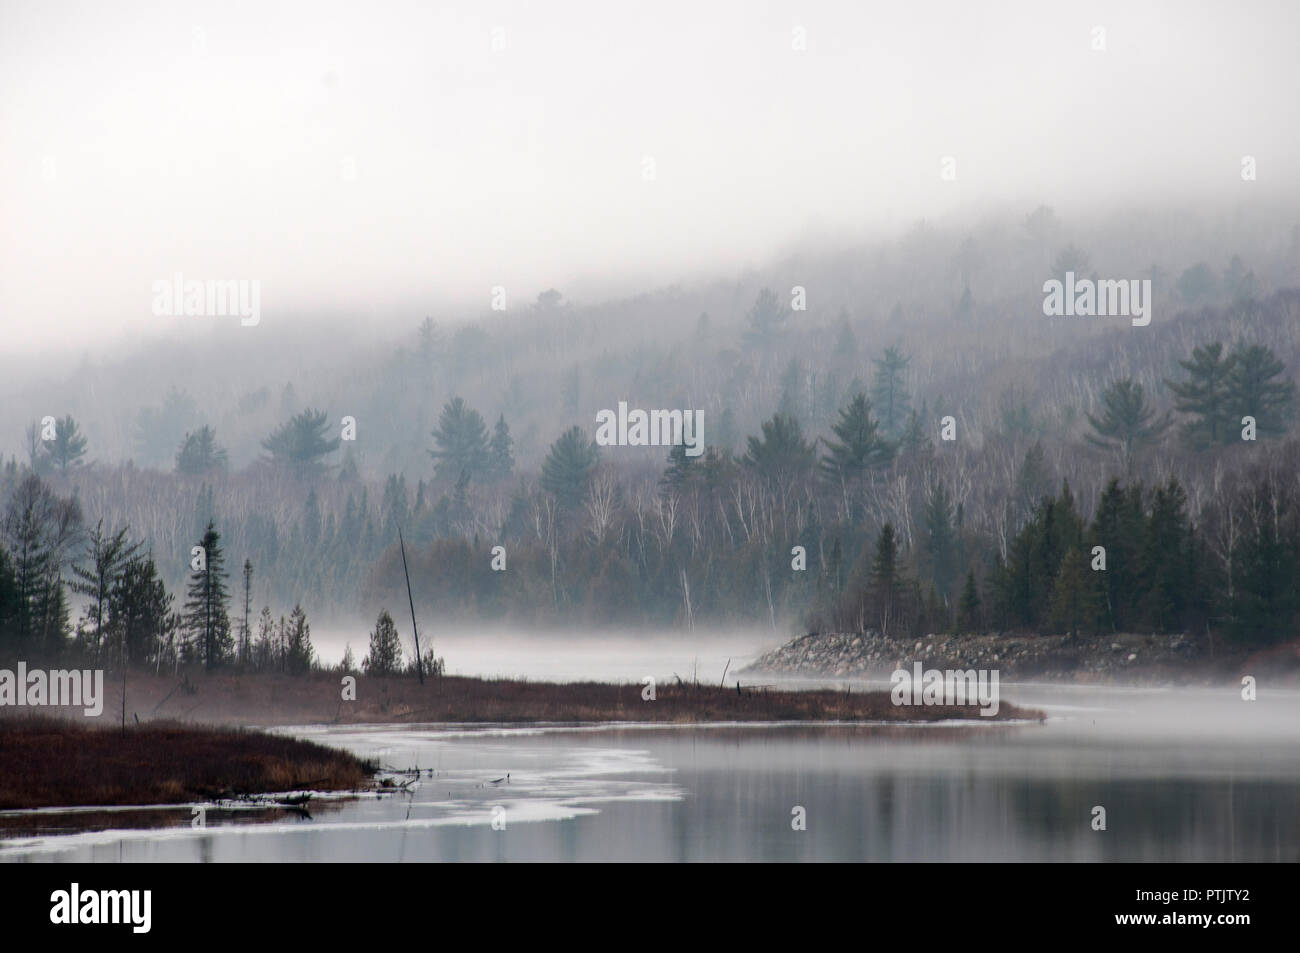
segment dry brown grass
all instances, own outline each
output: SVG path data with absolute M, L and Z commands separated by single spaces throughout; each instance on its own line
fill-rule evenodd
M 126 731 L 113 723 L 111 712 L 119 709 L 109 692 L 104 715 L 89 725 L 80 709 L 46 709 L 42 716 L 0 708 L 0 809 L 64 805 L 122 805 L 159 804 L 296 789 L 351 790 L 366 783 L 366 767 L 350 754 L 305 741 L 237 728 L 210 725 L 409 722 L 498 723 L 650 722 L 671 723 L 792 721 L 907 722 L 962 718 L 977 721 L 1042 718 L 1042 713 L 1003 702 L 995 718 L 981 718 L 978 706 L 894 706 L 887 692 L 788 691 L 757 687 L 734 688 L 674 683 L 657 685 L 655 700 L 643 700 L 641 684 L 559 683 L 453 677 L 427 680 L 422 687 L 414 677 L 375 679 L 357 676 L 356 701 L 342 701 L 340 675 L 316 672 L 306 676 L 194 674 L 181 689 L 179 679 L 139 675 L 129 679 Z M 181 717 L 205 723 L 181 724 Z
M 350 790 L 364 786 L 368 771 L 352 754 L 293 738 L 230 728 L 203 728 L 162 721 L 127 728 L 126 732 L 106 726 L 88 726 L 65 718 L 19 717 L 0 721 L 0 809 L 77 805 L 133 805 L 175 803 L 245 794 L 279 792 L 305 787 L 322 790 Z
M 887 692 L 789 691 L 747 686 L 742 688 L 670 683 L 659 683 L 654 701 L 642 700 L 642 685 L 589 682 L 559 683 L 456 677 L 428 679 L 422 687 L 414 677 L 372 678 L 357 675 L 356 701 L 342 701 L 341 675 L 320 672 L 298 677 L 264 674 L 195 674 L 190 677 L 191 691 L 179 690 L 176 677 L 132 676 L 128 684 L 127 723 L 162 718 L 226 725 L 282 725 L 318 723 L 435 722 L 659 722 L 682 723 L 713 721 L 835 720 L 930 721 L 953 718 L 984 720 L 975 706 L 893 706 Z M 1042 717 L 1037 711 L 1026 711 L 1004 702 L 996 719 Z M 101 721 L 112 721 L 121 703 L 110 686 Z M 80 710 L 68 710 L 67 715 L 82 718 Z M 0 727 L 5 713 L 16 709 L 0 709 Z

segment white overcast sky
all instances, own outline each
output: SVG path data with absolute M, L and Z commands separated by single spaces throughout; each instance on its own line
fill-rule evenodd
M 1046 202 L 1065 210 L 1155 200 L 1229 200 L 1240 191 L 1240 156 L 1256 155 L 1260 180 L 1297 171 L 1300 5 L 1293 2 L 781 2 L 529 3 L 329 2 L 0 2 L 0 325 L 5 355 L 137 340 L 181 321 L 151 315 L 151 282 L 172 276 L 261 280 L 263 321 L 324 308 L 368 313 L 456 304 L 469 315 L 486 308 L 491 285 L 506 285 L 514 305 L 553 285 L 571 293 L 639 288 L 758 263 L 795 239 L 824 232 L 862 234 L 998 202 Z M 957 182 L 940 181 L 940 158 L 956 157 Z M 1090 48 L 1097 26 L 1106 29 L 1106 52 Z M 792 50 L 794 28 L 806 31 L 806 51 Z M 656 178 L 643 180 L 644 158 L 654 159 Z

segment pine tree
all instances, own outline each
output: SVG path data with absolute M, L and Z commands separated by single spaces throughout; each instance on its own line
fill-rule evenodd
M 375 628 L 369 637 L 369 650 L 362 663 L 363 669 L 367 675 L 383 677 L 399 674 L 403 669 L 403 652 L 401 642 L 393 620 L 388 611 L 384 609 L 379 614 Z
M 175 466 L 176 472 L 189 475 L 205 475 L 217 470 L 224 470 L 227 464 L 227 451 L 215 443 L 215 430 L 206 425 L 194 432 L 186 432 L 175 455 Z
M 1229 360 L 1226 403 L 1230 419 L 1227 429 L 1228 440 L 1236 436 L 1242 417 L 1247 415 L 1255 417 L 1257 432 L 1261 434 L 1281 434 L 1287 430 L 1295 394 L 1295 384 L 1289 379 L 1276 380 L 1284 372 L 1285 366 L 1268 347 L 1260 345 L 1242 345 L 1235 349 Z
M 669 449 L 668 464 L 659 482 L 660 488 L 667 493 L 681 493 L 686 491 L 696 473 L 693 463 L 695 459 L 687 455 L 685 444 L 675 444 Z
M 961 633 L 979 633 L 981 629 L 980 620 L 980 611 L 981 605 L 974 573 L 970 568 L 959 602 L 958 609 L 957 629 Z
M 1036 580 L 1034 576 L 1032 553 L 1036 525 L 1031 518 L 1010 541 L 1005 562 L 1000 557 L 992 579 L 992 587 L 995 595 L 994 614 L 999 628 L 1022 628 L 1034 623 L 1034 608 L 1033 603 Z
M 1196 581 L 1191 525 L 1186 510 L 1186 495 L 1179 483 L 1171 478 L 1165 485 L 1157 487 L 1153 495 L 1150 514 L 1145 523 L 1141 551 L 1141 564 L 1144 570 L 1141 578 L 1142 612 L 1146 627 L 1153 631 L 1169 633 L 1182 631 L 1194 596 Z
M 879 413 L 881 425 L 887 437 L 896 438 L 901 434 L 908 417 L 910 395 L 906 386 L 905 375 L 911 359 L 896 347 L 888 347 L 883 357 L 874 361 L 875 371 L 873 386 L 873 402 Z
M 710 446 L 703 455 L 703 462 L 699 469 L 700 484 L 703 491 L 715 500 L 733 484 L 738 470 L 737 464 L 730 451 Z
M 1028 450 L 1017 471 L 1013 499 L 1018 515 L 1023 518 L 1032 513 L 1043 496 L 1050 492 L 1051 478 L 1045 454 L 1041 442 L 1037 442 Z
M 1086 439 L 1094 445 L 1106 449 L 1119 449 L 1127 469 L 1131 467 L 1134 453 L 1138 448 L 1157 442 L 1170 424 L 1168 415 L 1157 417 L 1156 412 L 1147 402 L 1142 386 L 1129 378 L 1114 381 L 1101 395 L 1102 413 L 1100 417 L 1086 414 L 1095 433 L 1086 435 Z
M 344 459 L 339 471 L 338 480 L 341 483 L 345 483 L 356 482 L 360 480 L 360 474 L 359 469 L 353 449 L 350 446 L 344 454 Z
M 928 409 L 928 401 L 923 401 L 921 409 L 909 411 L 906 422 L 898 442 L 898 454 L 900 458 L 911 461 L 928 459 L 933 456 L 934 442 L 927 426 L 931 418 Z
M 746 316 L 747 326 L 745 333 L 745 340 L 753 345 L 764 348 L 771 346 L 783 335 L 790 312 L 770 289 L 765 288 L 760 290 L 754 304 Z
M 57 574 L 47 580 L 38 603 L 36 621 L 36 635 L 40 654 L 47 658 L 58 658 L 65 647 L 69 632 L 69 608 L 63 578 Z
M 48 652 L 55 654 L 62 648 L 63 633 L 67 626 L 67 609 L 62 576 L 67 551 L 81 532 L 82 512 L 76 498 L 60 498 L 36 474 L 28 474 L 11 492 L 5 510 L 2 532 L 12 563 L 14 606 L 8 633 L 13 653 Z
M 123 570 L 139 549 L 140 543 L 129 544 L 127 537 L 128 530 L 126 526 L 114 533 L 105 530 L 102 518 L 88 537 L 87 565 L 73 564 L 72 571 L 74 578 L 71 587 L 74 592 L 91 597 L 86 616 L 95 626 L 94 645 L 95 659 L 99 659 L 104 631 L 107 624 L 106 612 L 109 608 L 110 594 L 120 577 Z
M 220 545 L 220 535 L 209 521 L 200 544 L 205 552 L 206 568 L 192 573 L 184 609 L 185 628 L 189 636 L 190 649 L 208 670 L 213 669 L 228 661 L 232 655 L 233 643 L 227 609 L 228 595 L 224 565 L 224 554 Z
M 277 651 L 274 620 L 269 606 L 264 606 L 260 613 L 256 638 L 253 644 L 253 668 L 258 671 L 271 671 L 276 667 Z
M 239 660 L 242 665 L 246 665 L 250 663 L 251 641 L 250 620 L 251 598 L 251 586 L 253 574 L 253 567 L 250 559 L 246 558 L 243 568 L 244 587 L 245 591 L 244 609 L 239 648 Z
M 87 440 L 80 432 L 78 426 L 71 415 L 66 415 L 62 420 L 56 421 L 54 439 L 43 444 L 46 457 L 60 472 L 66 474 L 68 470 L 81 466 L 86 452 Z
M 1072 638 L 1077 637 L 1082 627 L 1094 628 L 1097 615 L 1094 585 L 1088 559 L 1081 546 L 1072 546 L 1063 557 L 1053 582 L 1050 607 L 1050 617 L 1053 628 Z
M 494 428 L 494 433 L 489 445 L 489 473 L 491 478 L 495 480 L 509 479 L 514 469 L 513 442 L 509 428 L 502 413 L 499 418 Z
M 871 405 L 864 393 L 858 393 L 847 406 L 839 410 L 839 420 L 830 428 L 838 439 L 834 441 L 823 439 L 828 452 L 820 461 L 820 471 L 828 480 L 850 482 L 864 477 L 870 470 L 888 465 L 894 448 L 879 432 L 879 423 L 871 415 Z
M 1144 519 L 1140 488 L 1124 489 L 1118 479 L 1112 479 L 1103 492 L 1089 531 L 1090 547 L 1103 546 L 1107 569 L 1098 572 L 1100 596 L 1099 612 L 1103 625 L 1113 631 L 1122 631 L 1137 622 L 1140 585 L 1138 569 Z
M 1072 548 L 1082 546 L 1082 523 L 1075 510 L 1073 496 L 1067 483 L 1058 498 L 1043 497 L 1032 517 L 1011 540 L 1006 563 L 999 566 L 994 578 L 996 616 L 1009 627 L 1039 629 L 1049 621 L 1053 588 L 1065 554 Z
M 326 438 L 331 425 L 326 412 L 322 410 L 307 409 L 294 416 L 263 441 L 263 447 L 270 452 L 272 462 L 287 469 L 298 478 L 318 475 L 327 468 L 322 458 L 338 449 L 341 444 L 341 437 Z M 291 383 L 285 392 L 291 393 Z
M 117 645 L 120 660 L 138 665 L 159 661 L 168 627 L 174 597 L 166 591 L 164 583 L 158 575 L 152 556 L 136 556 L 129 559 L 115 579 L 109 598 L 110 610 L 108 635 Z
M 805 440 L 800 426 L 797 420 L 778 414 L 761 425 L 761 436 L 748 436 L 748 451 L 742 461 L 757 474 L 772 483 L 782 484 L 806 477 L 816 464 L 816 445 Z
M 935 481 L 926 495 L 922 544 L 926 566 L 933 585 L 945 601 L 950 597 L 955 580 L 953 576 L 957 569 L 955 562 L 955 535 L 953 526 L 954 514 L 950 495 L 942 482 Z
M 456 480 L 463 472 L 473 479 L 488 473 L 491 461 L 486 425 L 481 415 L 467 405 L 461 397 L 455 397 L 443 407 L 438 426 L 433 435 L 437 448 L 429 451 L 435 462 L 435 475 L 441 479 Z
M 879 630 L 882 635 L 888 636 L 892 626 L 897 626 L 901 608 L 901 594 L 905 586 L 898 564 L 898 546 L 892 524 L 886 522 L 878 538 L 870 571 L 869 604 L 873 619 L 878 622 Z
M 287 632 L 286 657 L 285 671 L 293 675 L 301 675 L 311 671 L 315 660 L 315 652 L 310 639 L 310 627 L 306 619 L 305 612 L 300 605 L 295 605 L 290 617 Z
M 390 474 L 386 482 L 381 508 L 384 538 L 390 541 L 398 536 L 398 530 L 409 525 L 411 518 L 411 512 L 408 500 L 408 493 L 404 474 Z
M 1191 359 L 1178 362 L 1189 376 L 1182 382 L 1165 381 L 1176 398 L 1176 409 L 1181 413 L 1193 415 L 1193 419 L 1183 427 L 1184 438 L 1194 446 L 1201 447 L 1223 443 L 1235 433 L 1232 417 L 1230 382 L 1235 361 L 1233 356 L 1224 356 L 1222 342 L 1214 343 L 1194 348 Z
M 559 437 L 552 445 L 543 463 L 540 482 L 544 490 L 552 494 L 566 508 L 576 507 L 581 500 L 589 479 L 599 460 L 597 445 L 578 426 L 574 426 Z

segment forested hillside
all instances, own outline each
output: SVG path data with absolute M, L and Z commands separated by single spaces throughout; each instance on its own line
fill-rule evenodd
M 1072 228 L 1045 207 L 955 231 L 923 225 L 897 240 L 852 251 L 805 251 L 740 278 L 600 303 L 569 303 L 558 290 L 463 322 L 426 318 L 342 355 L 320 339 L 307 340 L 287 367 L 258 351 L 260 329 L 229 329 L 205 341 L 184 379 L 171 376 L 180 345 L 157 345 L 99 364 L 50 369 L 47 382 L 6 395 L 0 629 L 9 648 L 101 652 L 112 619 L 131 629 L 132 657 L 160 662 L 163 641 L 214 664 L 249 653 L 264 605 L 273 620 L 294 608 L 365 625 L 406 600 L 398 533 L 403 533 L 416 602 L 440 619 L 683 627 L 737 622 L 784 630 L 806 626 L 896 631 L 1209 631 L 1254 644 L 1295 637 L 1300 554 L 1294 378 L 1300 358 L 1300 230 L 1269 218 L 1116 220 Z M 1043 280 L 1067 272 L 1151 279 L 1154 319 L 1144 328 L 1121 318 L 1046 318 Z M 659 447 L 595 446 L 596 412 L 619 404 L 702 411 L 703 455 Z M 195 592 L 191 550 L 215 533 L 225 559 L 223 591 Z M 305 619 L 286 619 L 282 642 L 311 657 Z M 204 602 L 224 607 L 224 622 L 196 621 Z

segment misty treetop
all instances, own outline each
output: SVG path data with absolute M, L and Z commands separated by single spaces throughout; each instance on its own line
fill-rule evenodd
M 432 433 L 437 448 L 429 452 L 435 461 L 435 476 L 456 480 L 463 476 L 471 479 L 487 475 L 491 467 L 492 455 L 490 449 L 487 427 L 483 418 L 478 412 L 468 407 L 462 398 L 456 397 L 444 406 L 437 429 Z
M 1086 439 L 1095 446 L 1119 451 L 1127 468 L 1136 449 L 1152 444 L 1160 439 L 1171 424 L 1170 414 L 1159 415 L 1147 400 L 1142 386 L 1127 378 L 1113 383 L 1102 393 L 1101 412 L 1097 417 L 1090 413 L 1086 415 L 1093 432 L 1085 435 Z
M 1243 416 L 1254 417 L 1259 433 L 1278 434 L 1288 431 L 1295 400 L 1295 383 L 1284 376 L 1285 367 L 1268 346 L 1241 343 L 1229 353 L 1221 342 L 1215 341 L 1195 348 L 1189 359 L 1178 361 L 1185 374 L 1180 380 L 1166 382 L 1176 401 L 1176 409 L 1187 417 L 1182 433 L 1191 446 L 1202 447 L 1238 440 Z
M 270 454 L 270 459 L 274 464 L 285 468 L 298 477 L 318 475 L 327 468 L 324 458 L 338 449 L 342 438 L 328 436 L 333 424 L 324 410 L 308 409 L 296 414 L 263 441 L 263 446 Z
M 372 615 L 392 588 L 394 532 L 401 527 L 428 577 L 412 580 L 449 614 L 674 624 L 709 618 L 787 625 L 838 605 L 850 578 L 865 586 L 882 529 L 889 524 L 900 570 L 894 614 L 952 626 L 959 610 L 987 625 L 1054 625 L 1067 615 L 1087 628 L 1090 592 L 1065 586 L 1028 614 L 1013 612 L 989 588 L 1042 504 L 1068 481 L 1076 515 L 1090 526 L 1113 478 L 1142 488 L 1144 508 L 1176 473 L 1195 533 L 1205 533 L 1228 504 L 1230 485 L 1291 452 L 1295 403 L 1291 370 L 1300 356 L 1300 292 L 1283 288 L 1300 257 L 1300 241 L 1248 244 L 1208 263 L 1182 260 L 1134 233 L 1101 235 L 1040 209 L 1005 224 L 952 235 L 926 226 L 851 262 L 805 260 L 700 290 L 676 288 L 600 305 L 580 305 L 548 293 L 531 305 L 456 328 L 427 321 L 394 345 L 380 343 L 337 373 L 315 374 L 246 354 L 249 366 L 217 387 L 200 374 L 178 384 L 145 372 L 116 375 L 136 404 L 112 419 L 95 403 L 66 400 L 27 432 L 27 461 L 5 463 L 0 479 L 6 513 L 27 476 L 38 473 L 45 491 L 112 533 L 129 526 L 169 592 L 187 592 L 189 551 L 215 522 L 223 552 L 258 569 L 242 597 L 251 610 L 270 604 Z M 1147 262 L 1159 300 L 1182 310 L 1135 332 L 1033 320 L 1043 275 L 1058 266 L 1091 270 L 1099 249 Z M 595 409 L 643 395 L 645 405 L 704 407 L 706 452 L 698 458 L 637 448 L 596 449 L 591 439 Z M 20 529 L 5 536 L 7 566 L 19 568 L 23 639 L 65 614 L 75 595 L 70 556 L 55 574 L 38 569 L 40 547 L 16 557 Z M 1204 541 L 1218 579 L 1231 579 L 1248 547 L 1234 503 L 1231 539 Z M 1167 611 L 1115 615 L 1121 625 L 1191 624 L 1180 602 Z M 1244 632 L 1245 608 L 1216 601 L 1207 624 Z M 1071 580 L 1091 552 L 1065 549 L 1053 572 Z M 98 608 L 83 621 L 90 644 L 103 644 L 107 627 Z M 1253 553 L 1271 573 L 1284 564 L 1282 544 Z M 496 544 L 510 551 L 505 574 L 482 570 Z M 796 545 L 807 551 L 807 570 L 790 568 Z M 343 414 L 356 421 L 356 440 L 340 435 Z M 241 607 L 234 628 L 255 647 Z M 1243 417 L 1254 418 L 1256 440 L 1243 439 Z M 940 434 L 943 418 L 954 421 L 955 440 Z
M 1086 631 L 1127 627 L 1165 631 L 1210 624 L 1237 638 L 1266 641 L 1288 617 L 1288 604 L 1253 592 L 1240 567 L 1248 562 L 1270 576 L 1286 572 L 1295 542 L 1284 537 L 1266 546 L 1242 532 L 1216 545 L 1197 528 L 1235 504 L 1234 527 L 1243 528 L 1241 504 L 1224 499 L 1223 482 L 1205 482 L 1233 443 L 1187 451 L 1181 465 L 1201 502 L 1193 520 L 1182 484 L 1142 489 L 1131 481 L 1152 461 L 1132 462 L 1137 450 L 1163 440 L 1171 419 L 1155 418 L 1142 386 L 1126 378 L 1110 385 L 1071 457 L 1070 487 L 1085 486 L 1093 514 L 1089 537 L 1074 488 L 1055 498 L 1044 495 L 1060 473 L 1037 441 L 1018 459 L 1005 455 L 1015 442 L 971 448 L 932 439 L 926 406 L 912 409 L 899 445 L 888 442 L 864 392 L 848 398 L 828 436 L 810 439 L 795 420 L 778 413 L 763 423 L 741 460 L 715 447 L 693 459 L 674 446 L 647 483 L 600 457 L 587 431 L 574 426 L 557 437 L 539 475 L 511 487 L 471 484 L 464 466 L 455 482 L 418 480 L 414 495 L 401 474 L 391 474 L 373 503 L 368 485 L 325 475 L 283 486 L 273 471 L 256 478 L 281 499 L 306 485 L 306 499 L 285 523 L 264 516 L 275 507 L 254 507 L 243 513 L 218 503 L 218 482 L 202 484 L 191 507 L 209 569 L 190 576 L 175 657 L 213 666 L 246 660 L 236 647 L 253 641 L 244 624 L 237 643 L 229 616 L 222 535 L 199 515 L 223 512 L 246 557 L 261 568 L 262 598 L 293 603 L 306 597 L 330 609 L 397 599 L 393 540 L 399 527 L 408 534 L 416 595 L 440 614 L 470 618 L 583 619 L 675 625 L 683 619 L 821 619 L 833 624 L 942 629 L 978 621 L 981 628 Z M 101 570 L 72 576 L 82 592 L 126 558 L 123 530 L 108 535 L 101 524 L 88 538 Z M 47 569 L 37 598 L 23 601 L 24 619 L 66 612 L 66 587 Z M 462 405 L 450 402 L 445 437 L 464 427 L 473 455 L 483 461 L 486 428 Z M 302 669 L 302 623 L 292 618 L 282 624 L 277 657 L 284 670 Z M 84 631 L 90 647 L 103 644 L 104 586 L 95 582 Z M 1128 456 L 1124 490 L 1107 476 L 1108 458 L 1119 448 Z M 11 491 L 10 539 L 23 540 L 22 493 Z M 501 543 L 509 551 L 508 575 L 485 568 L 488 548 Z M 1093 544 L 1107 547 L 1110 575 L 1092 576 Z M 1287 396 L 1272 361 L 1256 359 L 1275 395 Z M 41 485 L 45 524 L 56 525 L 57 498 Z M 806 569 L 792 570 L 790 552 L 798 545 L 806 554 Z M 25 555 L 15 579 L 41 575 Z M 1175 552 L 1186 552 L 1187 569 L 1174 574 Z M 1260 466 L 1259 454 L 1246 454 L 1239 466 Z M 1188 427 L 1197 427 L 1197 408 L 1187 408 Z M 1242 405 L 1226 382 L 1224 399 Z M 225 487 L 239 475 L 215 475 Z
M 823 438 L 827 452 L 820 462 L 821 472 L 828 479 L 846 482 L 865 478 L 871 470 L 888 466 L 896 448 L 882 435 L 880 422 L 873 418 L 871 404 L 863 393 L 857 393 L 848 405 L 839 411 L 839 420 L 831 426 L 835 439 Z
M 218 470 L 224 469 L 227 465 L 227 451 L 217 443 L 215 432 L 212 427 L 205 425 L 194 432 L 186 433 L 176 453 L 175 464 L 176 472 L 191 475 L 206 475 Z
M 75 419 L 70 415 L 64 415 L 60 420 L 48 416 L 38 423 L 31 424 L 25 434 L 29 468 L 36 473 L 56 472 L 66 475 L 70 470 L 84 465 L 88 442 Z
M 370 634 L 368 653 L 362 663 L 362 668 L 367 675 L 383 677 L 400 674 L 404 670 L 402 645 L 394 621 L 388 611 L 385 609 L 380 612 L 375 628 Z

